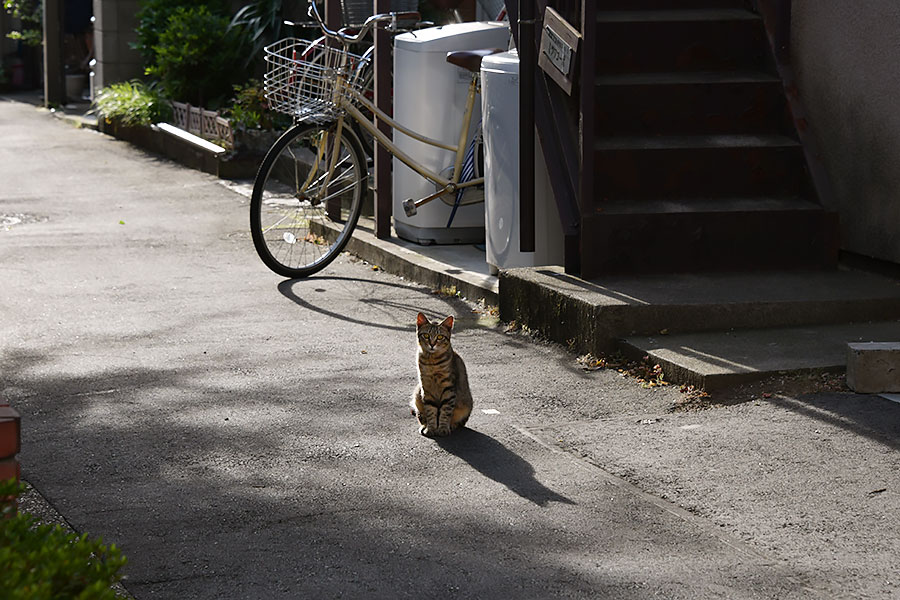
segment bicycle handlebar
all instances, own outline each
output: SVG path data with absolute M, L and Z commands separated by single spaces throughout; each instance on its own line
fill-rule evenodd
M 394 12 L 377 14 L 370 17 L 360 26 L 358 32 L 354 35 L 350 35 L 344 31 L 348 28 L 343 28 L 336 31 L 328 28 L 319 13 L 316 5 L 315 0 L 308 0 L 309 5 L 308 16 L 313 17 L 325 36 L 339 41 L 346 44 L 356 43 L 365 36 L 372 27 L 381 22 L 390 22 L 389 30 L 399 30 L 398 23 L 401 21 L 413 21 L 418 22 L 420 18 L 420 14 L 414 11 L 408 12 Z

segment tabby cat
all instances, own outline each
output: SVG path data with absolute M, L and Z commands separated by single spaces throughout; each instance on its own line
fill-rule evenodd
M 450 315 L 441 323 L 432 323 L 420 312 L 417 316 L 417 336 L 418 340 L 417 361 L 419 379 L 410 404 L 412 413 L 419 421 L 421 434 L 429 437 L 449 435 L 453 430 L 464 426 L 472 411 L 473 403 L 463 359 L 451 348 L 450 338 L 454 319 Z

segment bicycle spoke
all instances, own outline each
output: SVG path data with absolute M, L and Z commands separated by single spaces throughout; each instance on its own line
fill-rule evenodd
M 277 222 L 266 228 L 262 231 L 263 234 L 267 233 L 271 230 L 275 228 L 286 219 L 289 215 L 285 215 L 285 216 L 278 220 Z
M 318 178 L 310 183 L 309 188 L 313 187 L 318 185 L 328 174 L 327 170 Z M 335 169 L 343 165 L 351 157 L 347 156 L 342 159 L 335 165 Z M 347 173 L 349 169 L 344 171 L 344 173 Z
M 322 203 L 335 198 L 354 188 L 357 184 L 355 181 L 346 187 L 320 199 L 319 202 Z

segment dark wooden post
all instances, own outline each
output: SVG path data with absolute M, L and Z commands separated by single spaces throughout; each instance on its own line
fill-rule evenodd
M 336 30 L 342 27 L 341 4 L 340 0 L 325 0 L 324 19 L 326 25 L 332 30 Z
M 392 202 L 392 178 L 391 167 L 392 159 L 389 153 L 377 143 L 374 160 L 375 213 L 375 234 L 377 238 L 384 239 L 391 236 Z M 376 28 L 374 35 L 375 45 L 374 60 L 375 106 L 387 114 L 392 114 L 392 59 L 390 34 L 383 28 Z M 391 12 L 390 0 L 374 0 L 374 14 Z M 377 120 L 378 129 L 390 137 L 391 131 L 388 123 Z
M 521 252 L 535 252 L 535 200 L 534 196 L 535 146 L 535 70 L 537 63 L 535 43 L 535 0 L 522 0 L 519 5 L 518 22 L 519 89 L 519 192 L 520 236 L 519 243 Z
M 66 92 L 62 45 L 62 32 L 64 13 L 64 5 L 63 0 L 44 0 L 43 7 L 43 53 L 44 75 L 44 101 L 46 106 L 61 105 L 66 102 Z
M 596 38 L 595 30 L 597 14 L 596 2 L 592 0 L 582 0 L 581 13 L 581 28 L 582 32 L 579 110 L 580 116 L 579 137 L 580 171 L 578 185 L 579 211 L 587 211 L 595 194 L 594 160 L 595 114 Z M 567 235 L 565 245 L 566 256 L 565 260 L 567 272 L 580 274 L 586 278 L 593 276 L 598 257 L 591 253 L 590 246 L 582 239 L 580 229 L 577 235 Z

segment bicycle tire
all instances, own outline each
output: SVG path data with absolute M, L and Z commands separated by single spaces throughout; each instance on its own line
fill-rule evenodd
M 360 216 L 363 200 L 368 189 L 368 171 L 364 152 L 359 141 L 346 124 L 342 128 L 337 156 L 333 154 L 336 122 L 322 124 L 301 123 L 289 129 L 269 149 L 257 173 L 250 205 L 250 226 L 254 246 L 263 263 L 274 272 L 285 277 L 298 278 L 309 276 L 326 267 L 341 253 L 348 242 Z

